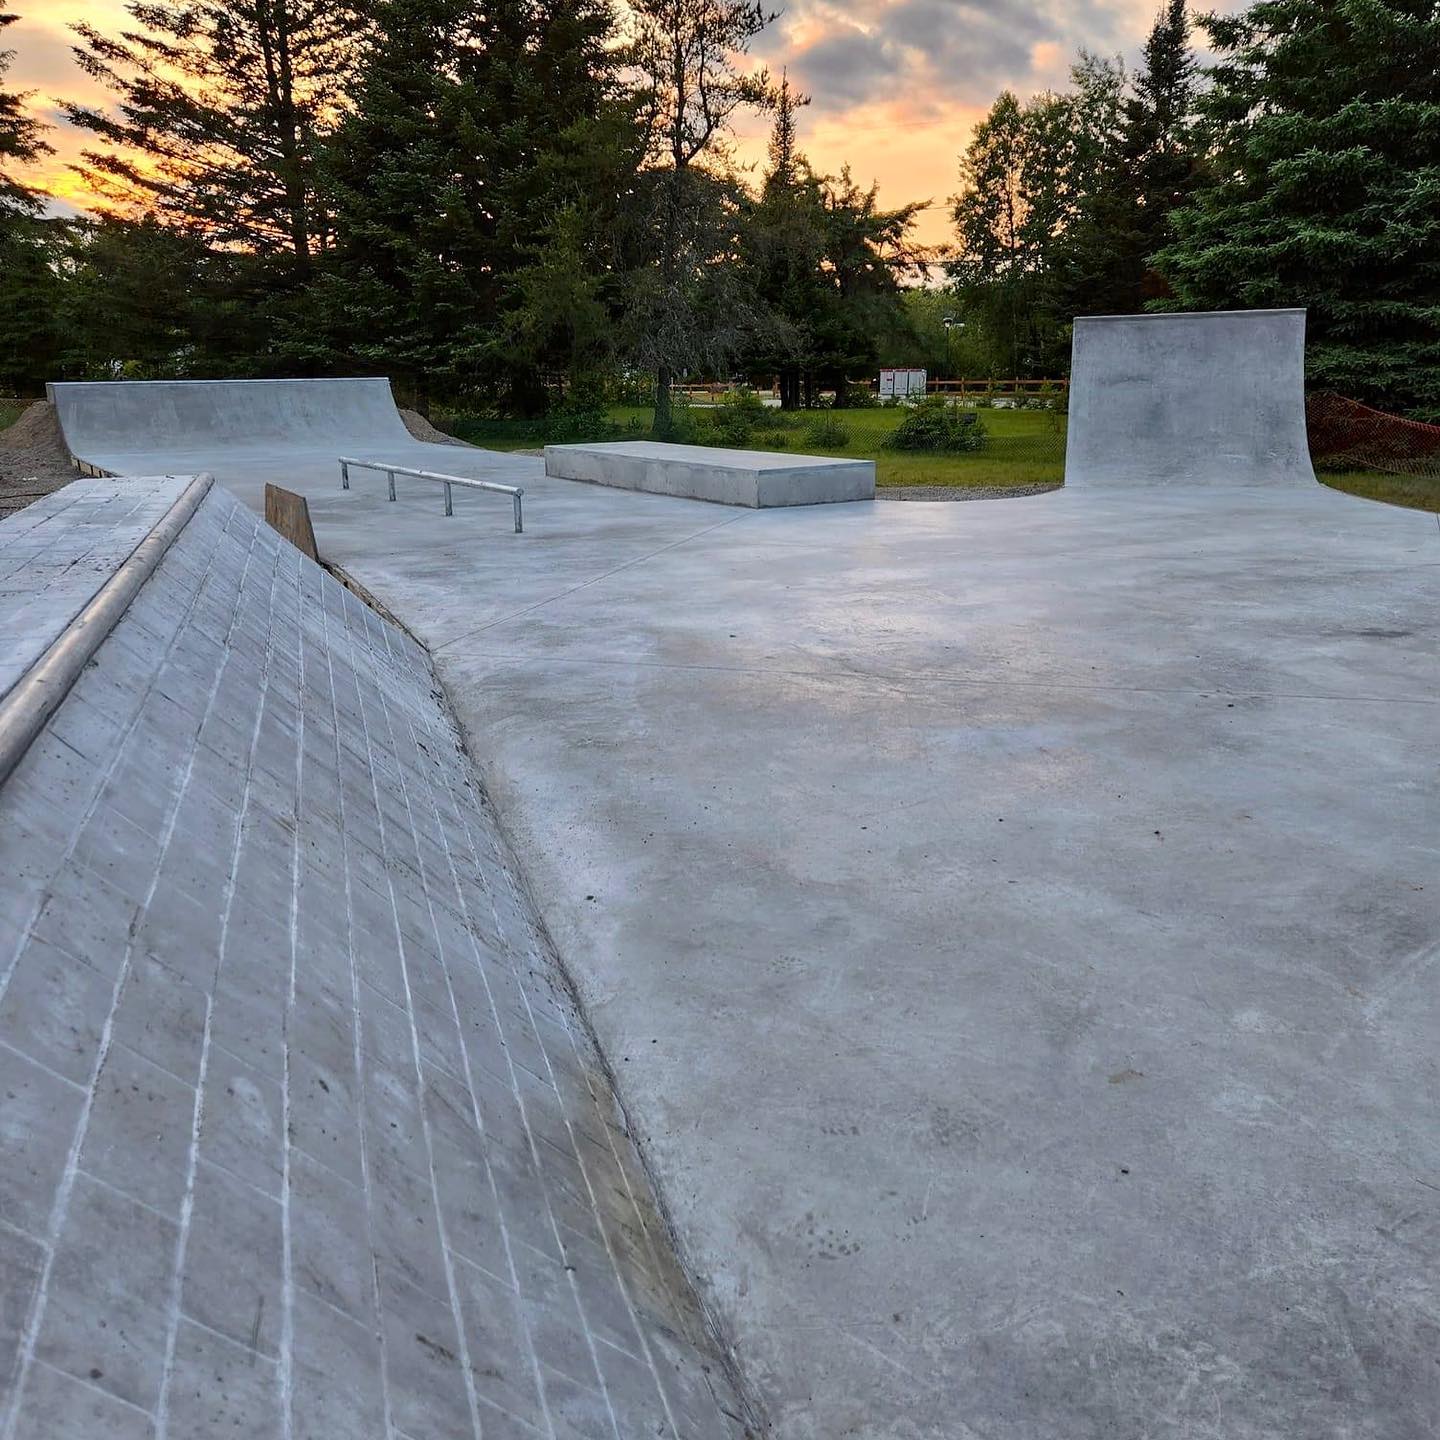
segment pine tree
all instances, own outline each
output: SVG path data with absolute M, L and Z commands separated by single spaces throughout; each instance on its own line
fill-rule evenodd
M 316 196 L 315 153 L 341 99 L 342 83 L 363 27 L 353 0 L 131 0 L 126 8 L 136 28 L 109 36 L 87 21 L 74 27 L 82 43 L 73 49 L 81 68 L 110 91 L 115 101 L 106 107 L 63 102 L 67 118 L 103 143 L 85 151 L 79 170 L 88 188 L 119 214 L 153 213 L 165 224 L 188 230 L 213 245 L 239 247 L 259 256 L 282 256 L 299 279 L 307 276 L 313 255 L 328 242 L 328 222 Z
M 773 97 L 774 115 L 768 146 L 768 166 L 764 179 L 765 190 L 784 190 L 796 184 L 801 157 L 798 150 L 797 127 L 797 114 L 800 109 L 810 104 L 810 97 L 790 89 L 787 72 L 782 71 L 781 82 Z
M 25 111 L 25 95 L 6 91 L 2 86 L 15 52 L 0 48 L 0 235 L 4 235 L 7 222 L 18 216 L 35 216 L 43 207 L 43 196 L 34 188 L 23 183 L 15 174 L 13 167 L 33 162 L 53 151 L 44 138 L 44 125 Z M 16 21 L 18 16 L 0 11 L 0 32 Z
M 821 386 L 832 386 L 839 405 L 844 403 L 847 379 L 874 368 L 881 336 L 901 323 L 902 279 L 922 277 L 927 256 L 910 238 L 921 204 L 882 210 L 875 187 L 862 191 L 846 169 L 838 180 L 816 174 L 798 147 L 796 113 L 808 100 L 783 82 L 776 93 L 769 149 L 770 160 L 758 198 L 747 209 L 738 264 L 741 285 L 750 298 L 755 318 L 744 356 L 748 370 L 779 374 L 781 407 L 789 409 L 813 402 Z
M 547 303 L 546 280 L 559 276 L 559 253 L 596 304 L 613 277 L 614 216 L 638 162 L 636 129 L 621 78 L 614 14 L 606 0 L 378 0 L 375 41 L 368 51 L 350 113 L 327 148 L 323 169 L 336 227 L 336 248 L 317 289 L 321 326 L 334 349 L 362 364 L 397 370 L 422 405 L 427 394 L 476 387 L 508 390 L 510 403 L 524 411 L 544 405 L 538 372 L 548 364 L 570 369 L 594 362 L 595 328 L 581 332 Z
M 1151 257 L 1173 237 L 1172 216 L 1194 189 L 1200 171 L 1196 131 L 1196 62 L 1189 44 L 1191 24 L 1184 0 L 1166 0 L 1146 41 L 1143 68 L 1135 75 L 1133 93 L 1124 104 L 1125 125 L 1123 151 L 1126 168 L 1132 177 L 1136 211 L 1131 231 L 1125 238 L 1126 262 L 1133 267 L 1137 301 L 1144 298 Z
M 1203 20 L 1217 58 L 1202 107 L 1216 144 L 1214 179 L 1175 215 L 1177 239 L 1162 251 L 1157 262 L 1186 307 L 1308 307 L 1308 380 L 1313 387 L 1334 389 L 1377 405 L 1421 415 L 1440 415 L 1440 16 L 1432 0 L 1263 0 L 1240 15 Z
M 59 287 L 54 252 L 54 225 L 43 220 L 44 194 L 20 179 L 15 167 L 33 162 L 50 152 L 43 124 L 26 112 L 25 95 L 5 90 L 0 83 L 0 392 L 34 390 L 53 375 L 59 340 L 54 314 Z M 0 82 L 4 79 L 14 52 L 0 49 Z M 14 22 L 17 16 L 0 12 L 0 31 Z
M 1150 265 L 1150 257 L 1173 237 L 1171 215 L 1193 189 L 1199 166 L 1195 119 L 1195 61 L 1189 46 L 1190 25 L 1183 0 L 1166 0 L 1145 43 L 1142 68 L 1129 81 L 1119 66 L 1084 55 L 1075 68 L 1073 97 L 1079 160 L 1075 215 L 1057 255 L 1054 280 L 1055 308 L 1065 320 L 1077 314 L 1135 313 L 1164 289 Z

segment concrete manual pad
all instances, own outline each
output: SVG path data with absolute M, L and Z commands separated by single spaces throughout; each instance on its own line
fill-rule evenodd
M 1074 321 L 1065 480 L 1070 488 L 1222 485 L 1293 486 L 1314 484 L 1304 412 L 1304 310 L 1293 309 L 1120 316 L 1078 317 Z
M 819 504 L 874 499 L 875 490 L 875 462 L 645 441 L 586 444 L 546 445 L 544 453 L 546 474 L 552 477 L 753 508 Z
M 268 477 L 311 493 L 321 551 L 361 581 L 431 649 L 557 949 L 575 977 L 688 1257 L 784 1440 L 1292 1440 L 1413 1440 L 1435 1429 L 1440 1167 L 1436 727 L 1440 709 L 1440 532 L 1435 518 L 1300 485 L 1068 490 L 1020 501 L 739 512 L 546 480 L 535 460 L 447 453 L 525 484 L 536 522 L 520 537 L 476 507 L 444 522 L 431 495 L 338 492 L 332 470 L 279 443 L 267 453 L 211 450 L 207 467 L 243 494 Z

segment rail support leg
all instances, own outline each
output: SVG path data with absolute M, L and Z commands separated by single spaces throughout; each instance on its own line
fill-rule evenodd
M 349 468 L 347 462 L 341 461 L 340 466 L 341 473 L 342 489 L 348 490 L 350 486 Z
M 519 493 L 513 497 L 514 515 L 514 530 L 516 534 L 523 533 L 523 522 L 522 497 Z
M 392 470 L 386 471 L 388 484 L 388 500 L 392 502 L 396 501 L 395 472 Z
M 444 493 L 444 514 L 448 517 L 453 515 L 452 486 L 447 480 L 443 485 Z

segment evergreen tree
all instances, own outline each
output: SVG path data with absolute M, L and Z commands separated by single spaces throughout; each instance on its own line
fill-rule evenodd
M 1203 22 L 1219 61 L 1209 70 L 1211 88 L 1202 103 L 1215 145 L 1214 179 L 1174 216 L 1177 236 L 1157 260 L 1182 305 L 1205 308 L 1305 305 L 1309 312 L 1308 376 L 1310 384 L 1418 415 L 1440 415 L 1440 12 L 1431 0 L 1265 0 L 1236 16 L 1209 16 Z
M 1074 143 L 1072 116 L 1065 97 L 1045 93 L 1024 105 L 1009 91 L 1003 92 L 976 130 L 961 162 L 962 189 L 951 205 L 959 244 L 948 268 L 957 293 L 970 313 L 996 337 L 997 350 L 1013 375 L 1046 368 L 1058 328 L 1050 287 L 1055 255 L 1073 207 L 1070 180 Z
M 64 101 L 62 108 L 72 122 L 97 137 L 103 148 L 86 150 L 79 171 L 90 190 L 120 214 L 152 213 L 164 224 L 194 232 L 211 245 L 240 247 L 256 255 L 282 257 L 296 279 L 307 277 L 313 255 L 327 244 L 329 226 L 316 194 L 315 153 L 341 100 L 342 79 L 353 60 L 361 23 L 352 0 L 130 0 L 127 10 L 136 28 L 109 36 L 89 22 L 74 27 L 82 43 L 73 50 L 82 69 L 111 92 L 115 102 L 103 107 Z
M 738 267 L 741 284 L 751 299 L 755 325 L 744 352 L 748 370 L 778 374 L 781 404 L 786 409 L 814 403 L 820 388 L 829 386 L 843 406 L 848 379 L 875 367 L 880 339 L 897 326 L 902 308 L 902 279 L 923 274 L 925 255 L 910 238 L 920 204 L 886 210 L 879 208 L 876 189 L 860 190 L 846 169 L 838 180 L 816 175 L 798 148 L 795 114 L 807 101 L 783 81 L 776 94 L 767 168 L 759 197 L 748 209 Z
M 269 324 L 255 287 L 254 259 L 242 253 L 210 251 L 200 237 L 160 223 L 152 216 L 135 221 L 110 216 L 67 224 L 60 264 L 65 279 L 57 310 L 64 342 L 61 360 L 65 374 L 83 378 L 174 378 L 254 374 L 267 350 Z
M 1173 237 L 1172 216 L 1195 188 L 1201 167 L 1196 130 L 1196 62 L 1189 44 L 1191 24 L 1184 0 L 1166 0 L 1146 41 L 1143 66 L 1134 79 L 1134 91 L 1124 104 L 1125 126 L 1123 152 L 1127 173 L 1133 176 L 1135 208 L 1133 225 L 1122 239 L 1122 252 L 1129 267 L 1137 301 L 1154 297 L 1156 277 L 1150 267 L 1152 257 Z
M 545 403 L 538 376 L 546 364 L 571 369 L 592 366 L 608 327 L 578 323 L 581 310 L 612 304 L 616 215 L 638 162 L 638 141 L 628 94 L 621 84 L 614 14 L 607 0 L 378 0 L 375 40 L 366 57 L 352 110 L 328 147 L 324 166 L 338 241 L 317 291 L 318 318 L 331 346 L 362 364 L 397 370 L 422 405 L 427 394 L 480 386 L 507 389 L 511 405 L 529 411 Z M 573 315 L 560 313 L 553 286 L 563 274 Z
M 44 138 L 45 127 L 25 110 L 26 96 L 2 88 L 14 52 L 0 49 L 0 392 L 34 390 L 51 377 L 58 348 L 58 332 L 53 315 L 59 287 L 54 260 L 54 226 L 43 221 L 44 194 L 20 179 L 15 167 L 34 162 L 52 150 Z M 0 32 L 16 20 L 14 14 L 0 13 Z
M 782 71 L 781 82 L 773 97 L 774 115 L 768 146 L 768 166 L 764 179 L 765 191 L 784 191 L 796 183 L 801 157 L 798 150 L 797 112 L 810 103 L 810 97 L 791 90 L 787 72 Z
M 14 55 L 13 50 L 0 49 L 0 238 L 5 235 L 8 225 L 16 216 L 35 216 L 43 206 L 43 197 L 38 191 L 22 182 L 15 173 L 14 166 L 33 162 L 53 151 L 44 138 L 44 125 L 25 111 L 25 95 L 4 90 L 3 83 Z M 19 18 L 13 14 L 0 12 L 0 33 Z

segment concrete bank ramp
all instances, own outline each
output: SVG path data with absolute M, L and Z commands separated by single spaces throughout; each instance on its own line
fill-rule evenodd
M 6 1440 L 189 1440 L 238 1435 L 306 1440 L 626 1440 L 744 1435 L 747 1414 L 677 1264 L 621 1113 L 453 728 L 427 654 L 273 533 L 223 488 L 185 477 L 79 481 L 0 525 L 0 629 L 29 633 L 28 661 L 0 678 L 0 732 L 20 753 L 0 796 L 0 1435 Z
M 1185 487 L 1200 485 L 1291 486 L 1316 483 L 1308 452 L 1304 407 L 1304 313 L 1303 309 L 1077 318 L 1074 323 L 1065 480 L 1067 488 Z

